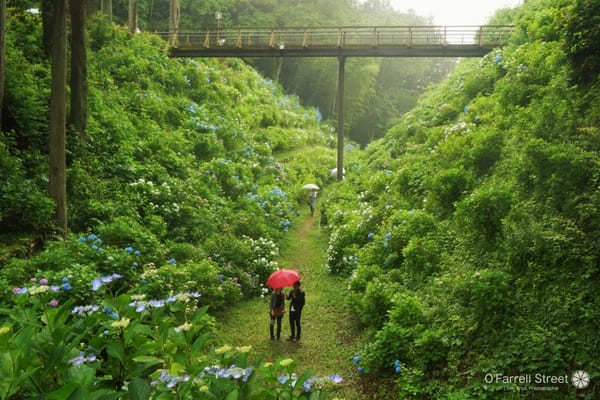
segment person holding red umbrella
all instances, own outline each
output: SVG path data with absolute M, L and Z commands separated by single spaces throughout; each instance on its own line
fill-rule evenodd
M 281 328 L 281 321 L 282 317 L 285 312 L 285 297 L 281 290 L 284 287 L 293 285 L 295 282 L 299 282 L 300 278 L 298 271 L 287 269 L 281 269 L 272 273 L 269 277 L 266 283 L 268 286 L 274 289 L 270 302 L 270 308 L 269 312 L 270 316 L 270 336 L 272 341 L 275 338 L 274 331 L 275 322 L 277 322 L 277 339 L 280 340 Z
M 291 331 L 291 335 L 288 340 L 289 341 L 296 342 L 300 340 L 301 330 L 301 326 L 300 322 L 302 309 L 305 303 L 305 294 L 300 288 L 300 281 L 296 281 L 293 285 L 293 290 L 287 295 L 287 299 L 291 299 L 289 318 Z

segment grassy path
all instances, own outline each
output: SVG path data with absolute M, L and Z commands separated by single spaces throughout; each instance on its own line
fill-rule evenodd
M 270 341 L 269 336 L 268 297 L 249 300 L 231 308 L 217 318 L 217 344 L 251 345 L 257 355 L 265 354 L 265 361 L 273 361 L 279 358 L 291 357 L 296 359 L 296 371 L 300 373 L 307 370 L 320 375 L 339 373 L 344 379 L 341 390 L 336 396 L 348 399 L 364 398 L 359 393 L 359 386 L 357 373 L 350 359 L 357 351 L 361 344 L 360 335 L 352 328 L 352 319 L 345 306 L 344 299 L 347 284 L 347 280 L 328 274 L 326 267 L 326 256 L 327 236 L 319 230 L 317 223 L 318 219 L 303 215 L 288 234 L 278 261 L 281 268 L 291 268 L 299 270 L 302 277 L 302 288 L 306 294 L 306 303 L 302 315 L 302 339 L 298 344 L 285 341 L 290 333 L 289 321 L 287 313 L 282 320 L 282 334 L 281 341 Z M 288 301 L 285 308 L 289 308 Z

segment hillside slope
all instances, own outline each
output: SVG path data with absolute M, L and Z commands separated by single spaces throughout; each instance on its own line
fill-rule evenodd
M 592 384 L 582 391 L 569 384 L 537 384 L 559 389 L 544 393 L 545 399 L 596 398 L 600 395 L 598 354 L 600 253 L 600 129 L 600 81 L 597 77 L 586 85 L 574 85 L 569 60 L 565 54 L 564 25 L 575 1 L 528 1 L 522 8 L 497 15 L 494 22 L 518 24 L 511 46 L 496 51 L 479 60 L 465 61 L 443 83 L 427 92 L 412 111 L 380 141 L 370 145 L 365 154 L 350 163 L 348 179 L 331 193 L 324 206 L 330 228 L 329 269 L 351 276 L 348 296 L 361 323 L 372 331 L 373 342 L 364 348 L 363 363 L 372 373 L 383 370 L 393 374 L 395 360 L 400 360 L 402 372 L 396 379 L 399 398 L 538 398 L 539 392 L 516 393 L 517 383 L 485 382 L 486 374 L 520 375 L 537 373 L 571 378 L 576 369 L 589 372 Z
M 13 10 L 9 19 L 6 105 L 0 143 L 0 353 L 0 398 L 139 398 L 225 398 L 229 393 L 252 392 L 256 398 L 297 389 L 278 383 L 275 373 L 294 369 L 287 361 L 259 369 L 247 346 L 213 351 L 211 339 L 215 319 L 209 315 L 262 292 L 262 284 L 275 268 L 279 247 L 299 206 L 305 207 L 302 185 L 310 181 L 323 186 L 335 161 L 331 128 L 320 125 L 315 110 L 300 107 L 297 98 L 283 95 L 280 87 L 237 60 L 169 60 L 164 42 L 149 34 L 130 35 L 123 29 L 98 18 L 89 23 L 89 116 L 86 136 L 68 135 L 68 201 L 71 233 L 65 239 L 53 236 L 53 205 L 46 193 L 48 169 L 47 146 L 49 66 L 40 49 L 41 29 L 39 17 Z M 311 147 L 287 167 L 277 157 Z M 204 370 L 218 366 L 236 379 L 220 379 Z M 297 383 L 301 391 L 307 375 Z

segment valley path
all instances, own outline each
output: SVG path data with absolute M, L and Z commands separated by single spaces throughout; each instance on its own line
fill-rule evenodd
M 355 366 L 350 359 L 357 353 L 361 345 L 359 335 L 353 327 L 352 318 L 345 305 L 348 280 L 328 273 L 326 266 L 327 235 L 319 229 L 317 216 L 313 218 L 304 214 L 295 223 L 283 243 L 280 256 L 277 260 L 280 268 L 289 268 L 298 270 L 302 278 L 302 289 L 306 294 L 306 304 L 302 313 L 302 338 L 298 344 L 286 341 L 290 334 L 289 318 L 287 313 L 283 316 L 281 340 L 271 341 L 269 337 L 269 319 L 268 312 L 270 293 L 263 298 L 254 298 L 235 305 L 217 317 L 216 338 L 216 345 L 228 344 L 238 346 L 251 345 L 255 355 L 265 354 L 265 361 L 274 361 L 280 358 L 294 358 L 296 362 L 296 371 L 299 375 L 306 370 L 321 376 L 337 373 L 344 378 L 341 390 L 334 395 L 341 398 L 352 399 L 363 398 L 359 394 L 359 381 Z M 289 301 L 286 301 L 286 309 L 289 309 Z

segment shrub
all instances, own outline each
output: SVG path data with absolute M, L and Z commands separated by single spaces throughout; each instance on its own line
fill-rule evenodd
M 467 235 L 473 235 L 472 240 L 477 242 L 481 241 L 483 245 L 491 243 L 502 233 L 502 221 L 508 214 L 510 210 L 512 201 L 512 196 L 509 190 L 505 187 L 496 187 L 489 185 L 481 188 L 464 199 L 458 204 L 456 214 L 458 220 L 464 227 L 468 227 L 472 231 Z

